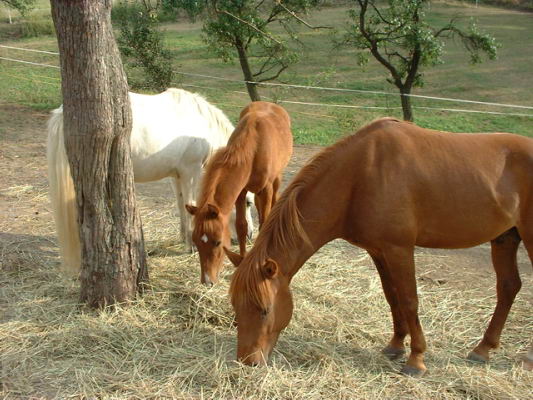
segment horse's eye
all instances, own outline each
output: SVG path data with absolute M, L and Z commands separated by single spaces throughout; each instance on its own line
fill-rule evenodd
M 221 241 L 214 241 L 214 246 L 217 247 L 221 244 Z
M 266 318 L 269 312 L 269 310 L 267 309 L 262 309 L 261 312 L 261 318 L 264 318 L 262 319 Z

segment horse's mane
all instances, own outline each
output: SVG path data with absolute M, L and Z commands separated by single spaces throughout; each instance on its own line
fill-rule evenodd
M 211 129 L 222 132 L 226 143 L 234 129 L 233 125 L 224 113 L 215 106 L 211 104 L 200 95 L 182 89 L 170 88 L 166 91 L 172 94 L 172 95 L 178 103 L 184 102 L 188 102 L 197 107 L 200 114 L 206 117 L 209 122 Z
M 336 162 L 335 154 L 340 149 L 350 146 L 350 142 L 357 140 L 358 132 L 369 131 L 372 125 L 391 122 L 401 122 L 392 118 L 380 118 L 360 129 L 357 133 L 347 136 L 331 146 L 324 149 L 317 154 L 303 167 L 285 190 L 275 205 L 261 229 L 253 247 L 246 257 L 246 264 L 237 268 L 232 280 L 230 288 L 230 293 L 233 305 L 251 304 L 262 310 L 266 310 L 272 302 L 271 295 L 262 272 L 262 266 L 267 262 L 269 250 L 274 248 L 281 249 L 290 249 L 305 245 L 311 246 L 310 240 L 302 225 L 302 217 L 298 207 L 298 199 L 301 194 L 308 186 L 313 184 L 331 164 Z
M 236 271 L 231 282 L 230 293 L 233 304 L 251 304 L 262 310 L 268 309 L 272 302 L 271 295 L 262 272 L 262 267 L 267 261 L 269 257 L 269 250 L 274 248 L 281 249 L 289 249 L 307 245 L 311 246 L 310 240 L 302 225 L 302 217 L 298 207 L 298 199 L 302 192 L 318 178 L 321 174 L 335 159 L 334 154 L 339 147 L 345 146 L 347 142 L 353 140 L 353 136 L 350 136 L 323 150 L 312 158 L 300 171 L 285 190 L 272 209 L 270 214 L 261 229 L 253 247 L 246 257 L 246 265 L 241 265 Z
M 206 202 L 210 194 L 214 193 L 218 182 L 218 175 L 222 172 L 225 167 L 244 167 L 249 166 L 251 169 L 251 164 L 257 147 L 256 120 L 254 116 L 247 116 L 240 120 L 231 137 L 227 145 L 219 149 L 211 156 L 206 165 L 204 175 L 201 186 L 200 196 L 198 204 L 202 207 Z

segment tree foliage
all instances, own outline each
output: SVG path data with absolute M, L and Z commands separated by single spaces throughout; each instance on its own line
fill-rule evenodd
M 498 45 L 493 37 L 480 31 L 473 20 L 467 30 L 459 28 L 456 18 L 450 20 L 447 24 L 439 28 L 431 27 L 427 21 L 425 10 L 430 0 L 388 0 L 379 2 L 375 0 L 353 0 L 354 6 L 349 12 L 350 22 L 342 43 L 364 51 L 359 54 L 359 64 L 365 64 L 370 54 L 389 71 L 389 76 L 387 80 L 400 90 L 404 119 L 412 121 L 413 117 L 409 95 L 413 87 L 424 85 L 423 67 L 430 67 L 441 63 L 445 38 L 459 38 L 469 54 L 472 63 L 482 62 L 482 54 L 486 54 L 489 59 L 495 59 Z
M 252 100 L 260 100 L 255 82 L 264 82 L 278 78 L 288 67 L 298 61 L 298 52 L 290 48 L 288 41 L 273 33 L 271 27 L 275 24 L 280 25 L 292 40 L 297 41 L 297 36 L 293 27 L 295 22 L 303 22 L 300 16 L 319 4 L 319 0 L 230 0 L 224 1 L 206 0 L 206 18 L 203 28 L 204 39 L 211 51 L 224 61 L 229 62 L 238 59 L 240 63 L 249 94 Z M 199 9 L 193 6 L 188 8 L 199 13 Z M 198 4 L 197 0 L 191 3 Z
M 145 77 L 142 87 L 153 89 L 160 91 L 166 90 L 171 84 L 173 75 L 171 59 L 171 53 L 163 47 L 162 35 L 157 26 L 157 20 L 150 5 L 125 5 L 121 7 L 117 7 L 113 16 L 119 28 L 120 33 L 117 39 L 121 53 L 126 60 L 128 65 L 134 67 L 143 69 Z
M 0 0 L 1 3 L 3 3 L 9 7 L 15 9 L 20 12 L 20 14 L 24 15 L 34 7 L 35 1 L 36 0 Z

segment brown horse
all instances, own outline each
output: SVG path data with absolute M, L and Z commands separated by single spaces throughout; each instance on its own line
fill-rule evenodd
M 255 203 L 258 213 L 260 228 L 276 201 L 281 179 L 281 174 L 292 154 L 293 142 L 290 126 L 290 118 L 286 111 L 276 104 L 258 101 L 250 103 L 240 114 L 240 121 L 231 136 L 226 147 L 219 150 L 208 163 L 202 183 L 198 206 L 187 205 L 187 209 L 194 217 L 194 228 L 192 238 L 199 252 L 201 267 L 201 282 L 209 286 L 216 282 L 223 262 L 224 254 L 222 247 L 229 245 L 228 216 L 234 204 L 236 208 L 236 220 L 235 224 L 240 248 L 240 254 L 244 254 L 246 250 L 247 223 L 245 217 L 246 194 L 249 191 L 255 194 Z
M 415 246 L 434 248 L 465 248 L 491 241 L 492 258 L 497 280 L 497 305 L 484 337 L 468 356 L 472 360 L 489 361 L 489 351 L 498 346 L 503 327 L 514 299 L 521 286 L 516 260 L 518 245 L 522 239 L 529 255 L 533 259 L 533 139 L 511 134 L 466 134 L 432 131 L 390 118 L 384 118 L 376 121 L 321 152 L 301 170 L 282 195 L 260 232 L 252 249 L 243 257 L 226 250 L 231 261 L 239 266 L 232 279 L 230 291 L 238 328 L 237 358 L 251 365 L 266 363 L 280 333 L 289 324 L 293 308 L 289 284 L 304 262 L 322 246 L 335 238 L 341 238 L 364 249 L 371 255 L 381 279 L 383 290 L 391 309 L 394 333 L 384 353 L 393 359 L 405 352 L 404 339 L 408 333 L 411 338 L 411 353 L 401 372 L 415 376 L 421 376 L 426 369 L 424 358 L 426 344 L 419 319 L 414 257 Z

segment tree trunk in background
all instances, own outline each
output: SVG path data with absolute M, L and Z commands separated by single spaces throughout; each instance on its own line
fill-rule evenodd
M 82 259 L 80 300 L 92 307 L 100 307 L 133 299 L 148 277 L 144 248 L 144 242 L 140 216 L 135 204 L 134 184 L 129 145 L 132 121 L 127 82 L 111 27 L 110 13 L 112 0 L 51 0 L 53 18 L 58 38 L 61 67 L 65 144 L 76 191 L 78 208 Z
M 254 78 L 249 64 L 247 54 L 243 44 L 239 39 L 237 39 L 236 46 L 238 53 L 241 66 L 246 83 L 247 90 L 252 101 L 260 101 L 261 99 L 256 84 L 250 82 L 254 82 Z
M 401 98 L 401 102 L 403 114 L 403 119 L 406 121 L 413 121 L 413 116 L 410 96 L 407 95 L 410 94 L 410 89 L 411 88 L 407 89 L 405 87 L 401 87 L 403 88 L 400 88 Z

